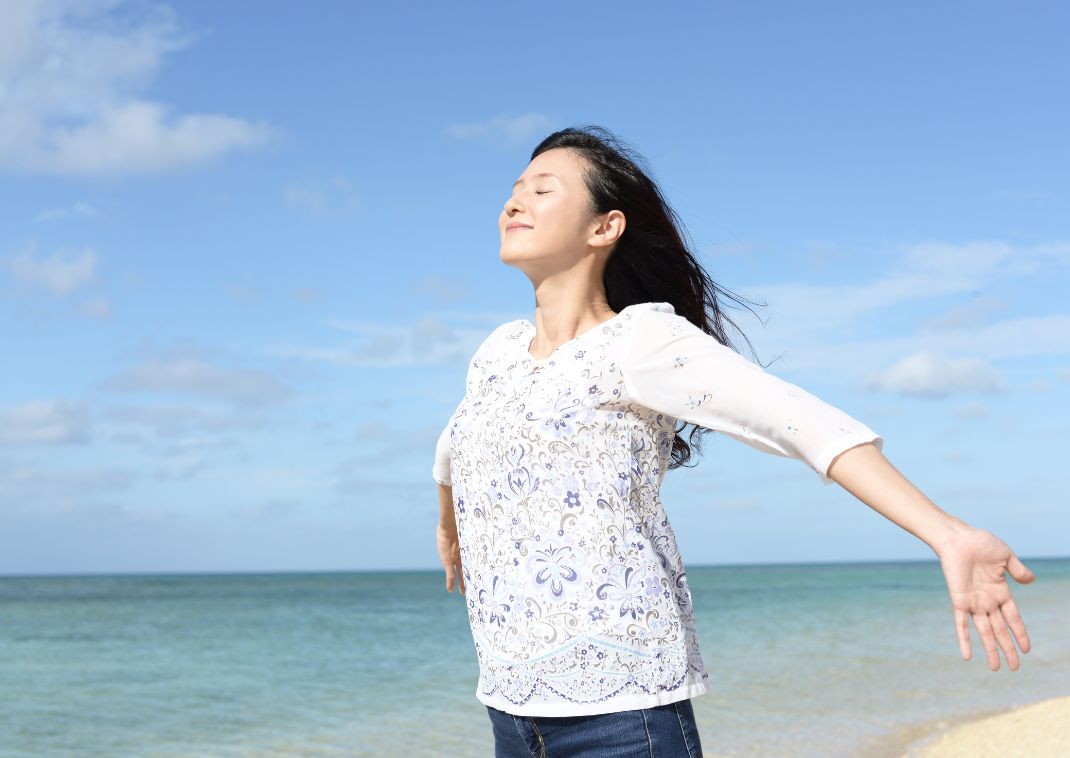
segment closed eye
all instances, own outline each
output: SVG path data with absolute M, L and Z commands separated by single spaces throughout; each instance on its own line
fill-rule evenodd
M 535 194 L 546 194 L 552 191 L 535 191 Z

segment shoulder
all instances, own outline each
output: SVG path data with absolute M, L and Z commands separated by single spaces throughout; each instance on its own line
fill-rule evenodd
M 470 389 L 473 382 L 477 382 L 490 371 L 500 357 L 508 352 L 510 348 L 522 334 L 524 326 L 523 320 L 517 319 L 505 322 L 492 329 L 483 339 L 470 358 L 466 381 Z
M 627 330 L 629 338 L 628 347 L 636 344 L 649 345 L 652 341 L 658 343 L 670 341 L 674 338 L 689 332 L 701 330 L 681 315 L 677 314 L 673 305 L 667 302 L 644 302 L 627 307 L 621 312 L 629 326 Z
M 499 354 L 504 346 L 510 342 L 515 342 L 523 331 L 525 325 L 523 319 L 514 319 L 503 323 L 494 328 L 486 335 L 474 354 L 473 358 L 484 358 Z
M 675 308 L 670 302 L 642 302 L 630 305 L 621 310 L 618 315 L 619 319 L 632 330 L 639 326 L 648 322 L 658 322 L 682 317 L 676 315 Z
M 727 352 L 737 356 L 734 350 L 727 346 L 679 313 L 668 303 L 650 303 L 639 309 L 631 321 L 633 325 L 625 342 L 622 364 L 625 370 L 642 367 L 670 365 L 677 366 L 682 365 L 681 356 L 715 355 L 722 358 Z
M 676 311 L 671 303 L 650 301 L 631 304 L 623 308 L 612 318 L 606 324 L 611 331 L 624 337 L 624 341 L 638 330 L 641 325 L 649 319 L 661 317 L 674 316 Z
M 621 310 L 621 314 L 632 314 L 630 318 L 634 319 L 638 317 L 642 314 L 650 313 L 675 314 L 675 308 L 670 302 L 662 302 L 650 301 L 648 302 L 642 302 L 630 305 Z

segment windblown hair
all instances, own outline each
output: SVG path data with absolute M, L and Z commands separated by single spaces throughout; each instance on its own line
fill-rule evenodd
M 686 239 L 691 240 L 685 226 L 663 196 L 646 161 L 620 138 L 603 127 L 589 124 L 555 131 L 538 144 L 531 154 L 531 159 L 550 149 L 567 148 L 584 157 L 586 165 L 583 175 L 591 200 L 590 213 L 594 215 L 620 209 L 626 219 L 626 229 L 615 244 L 606 263 L 603 280 L 608 304 L 616 313 L 630 305 L 643 302 L 668 302 L 682 316 L 726 346 L 738 352 L 728 339 L 724 326 L 726 322 L 742 335 L 742 331 L 722 310 L 718 294 L 746 306 L 747 299 L 719 286 L 701 266 Z M 682 421 L 673 442 L 670 470 L 687 464 L 691 457 L 691 446 L 701 453 L 701 434 L 711 430 Z M 693 427 L 686 441 L 682 435 L 689 425 Z M 743 335 L 753 354 L 751 342 Z

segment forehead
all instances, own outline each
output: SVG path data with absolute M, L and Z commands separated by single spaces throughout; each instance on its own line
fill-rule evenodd
M 570 176 L 579 172 L 580 168 L 570 150 L 555 148 L 540 154 L 530 162 L 526 170 L 517 181 L 512 184 L 514 188 L 528 179 L 551 177 L 563 182 L 567 183 Z
M 545 177 L 558 178 L 557 175 L 551 172 L 539 172 L 530 175 L 529 178 L 538 178 Z M 523 177 L 512 184 L 514 188 L 519 184 L 525 181 Z

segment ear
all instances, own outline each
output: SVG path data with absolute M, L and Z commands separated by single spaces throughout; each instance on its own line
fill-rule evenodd
M 626 225 L 626 218 L 620 210 L 612 210 L 597 217 L 595 226 L 586 243 L 593 247 L 610 247 L 614 245 L 624 232 Z

